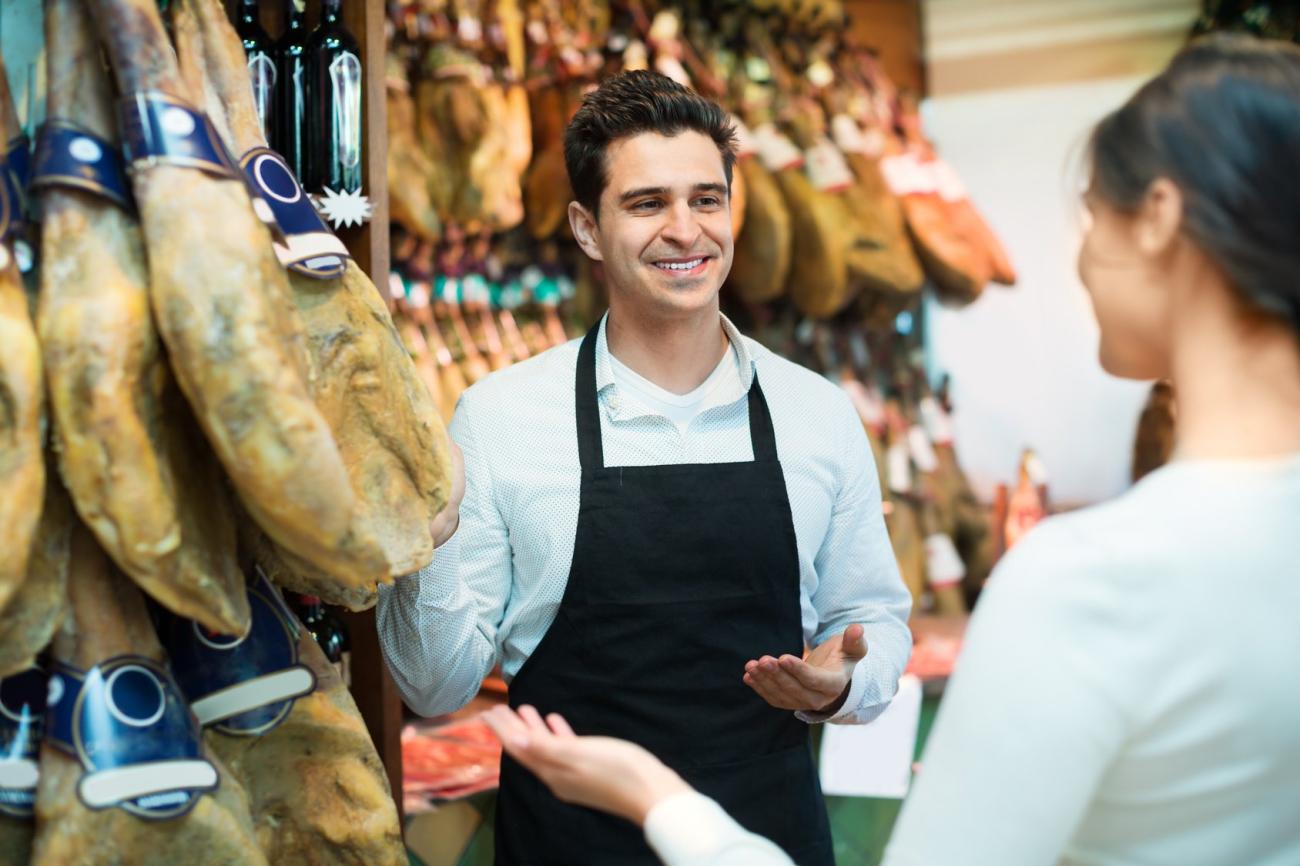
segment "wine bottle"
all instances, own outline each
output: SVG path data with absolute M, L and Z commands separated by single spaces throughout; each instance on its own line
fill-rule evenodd
M 305 0 L 288 0 L 286 14 L 286 29 L 276 45 L 277 77 L 277 127 L 272 138 L 272 146 L 286 161 L 293 173 L 302 181 L 304 176 L 309 124 L 309 74 L 307 66 L 307 42 L 309 33 L 305 25 Z
M 306 187 L 310 193 L 320 194 L 327 188 L 337 194 L 361 192 L 362 182 L 362 68 L 358 43 L 341 22 L 342 0 L 323 0 L 321 21 L 308 40 L 310 117 L 306 176 Z
M 260 22 L 257 0 L 239 0 L 236 28 L 246 53 L 256 110 L 264 133 L 269 139 L 275 126 L 276 83 L 277 71 L 274 59 L 274 44 Z
M 299 598 L 300 615 L 303 624 L 316 641 L 327 658 L 336 668 L 345 686 L 351 686 L 350 662 L 351 658 L 350 637 L 346 626 L 338 616 L 323 604 L 319 597 L 302 594 Z

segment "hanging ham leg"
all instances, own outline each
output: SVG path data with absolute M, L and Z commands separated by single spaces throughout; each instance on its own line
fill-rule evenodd
M 0 617 L 0 680 L 33 666 L 39 653 L 47 647 L 66 614 L 66 588 L 70 551 L 70 539 L 75 517 L 67 495 L 50 466 L 47 470 L 47 481 L 40 520 L 28 564 L 27 578 Z
M 45 477 L 45 464 L 41 455 L 41 428 L 44 394 L 40 353 L 26 295 L 12 250 L 0 240 L 0 609 L 15 594 L 26 577 L 29 551 L 40 513 Z M 6 82 L 0 97 L 0 129 L 15 121 L 3 64 L 0 60 L 0 79 Z M 9 202 L 9 207 L 18 208 L 18 202 Z
M 150 316 L 147 265 L 139 225 L 121 208 L 102 196 L 63 185 L 41 190 L 43 259 L 39 325 L 61 467 L 79 513 L 118 565 L 161 604 L 218 632 L 240 634 L 247 628 L 249 614 L 243 579 L 234 557 L 234 526 L 220 481 L 213 483 L 212 457 L 201 437 L 192 434 L 188 408 L 178 397 Z M 74 122 L 109 142 L 116 140 L 108 82 L 104 77 L 98 47 L 80 1 L 50 0 L 46 4 L 48 118 Z
M 216 791 L 202 795 L 188 814 L 164 820 L 144 820 L 116 806 L 92 811 L 81 802 L 76 789 L 83 771 L 80 761 L 46 743 L 42 748 L 36 805 L 37 829 L 30 866 L 257 866 L 268 866 L 256 844 L 246 795 L 239 782 L 214 760 L 221 777 Z M 78 526 L 72 533 L 69 585 L 71 612 L 54 642 L 53 657 L 85 671 L 115 656 L 132 653 L 160 662 L 164 655 L 138 589 L 115 572 L 87 529 Z
M 243 502 L 261 526 L 278 542 L 343 581 L 370 582 L 387 577 L 387 564 L 378 544 L 353 525 L 354 497 L 346 469 L 325 419 L 311 399 L 285 274 L 273 253 L 268 233 L 254 215 L 245 186 L 236 179 L 219 179 L 192 168 L 163 164 L 134 171 L 133 184 L 147 246 L 153 311 L 178 381 Z M 88 0 L 123 93 L 158 91 L 194 103 L 181 79 L 154 0 Z
M 293 299 L 307 331 L 309 352 L 318 371 L 314 397 L 337 442 L 355 495 L 356 525 L 381 545 L 390 575 L 410 574 L 428 564 L 433 554 L 428 524 L 446 504 L 451 476 L 448 441 L 436 407 L 404 345 L 377 290 L 356 264 L 350 262 L 342 279 L 317 280 L 294 274 L 290 276 Z M 240 152 L 265 144 L 255 113 L 242 46 L 218 0 L 182 0 L 176 5 L 175 30 L 183 64 L 203 80 L 211 115 L 224 115 L 233 147 Z M 302 559 L 289 548 L 285 563 Z
M 302 866 L 404 866 L 408 863 L 396 810 L 384 769 L 349 691 L 310 634 L 302 628 L 299 643 L 299 659 L 317 676 L 317 691 L 297 701 L 283 722 L 260 737 L 235 737 L 213 730 L 204 734 L 207 743 L 248 791 L 256 824 L 257 839 L 269 863 Z

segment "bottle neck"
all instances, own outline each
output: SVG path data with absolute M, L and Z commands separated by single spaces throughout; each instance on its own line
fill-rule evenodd
M 340 21 L 342 0 L 325 0 L 322 4 L 321 20 L 323 24 L 336 24 Z
M 260 23 L 258 11 L 257 0 L 241 0 L 239 7 L 239 17 L 240 23 L 247 24 L 255 24 Z

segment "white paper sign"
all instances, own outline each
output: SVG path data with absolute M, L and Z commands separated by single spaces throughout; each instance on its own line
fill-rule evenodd
M 912 765 L 916 745 L 922 697 L 921 680 L 910 673 L 901 678 L 897 694 L 889 706 L 875 721 L 863 726 L 829 724 L 824 726 L 820 751 L 820 776 L 823 792 L 829 795 L 902 799 L 910 787 Z

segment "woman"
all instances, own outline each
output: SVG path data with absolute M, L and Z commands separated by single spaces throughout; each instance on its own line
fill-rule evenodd
M 1196 42 L 1095 130 L 1091 144 L 1090 218 L 1078 265 L 1101 323 L 1100 363 L 1117 377 L 1174 380 L 1180 419 L 1174 460 L 1111 503 L 1047 521 L 1003 560 L 972 621 L 967 644 L 885 859 L 892 866 L 948 864 L 1300 864 L 1300 423 L 1300 51 L 1291 45 L 1220 36 Z M 790 862 L 728 820 L 654 759 L 629 744 L 573 737 L 562 720 L 529 713 L 492 718 L 510 751 L 563 797 L 641 822 L 655 850 L 670 864 L 778 864 Z

